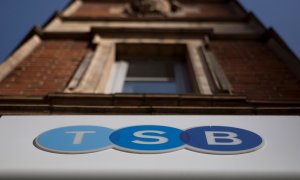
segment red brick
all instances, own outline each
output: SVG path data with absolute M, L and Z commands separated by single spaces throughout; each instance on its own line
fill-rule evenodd
M 244 95 L 253 100 L 300 100 L 300 82 L 297 78 L 279 58 L 264 44 L 259 42 L 241 41 L 217 41 L 212 42 L 211 47 L 231 84 L 235 95 Z
M 46 95 L 53 92 L 62 92 L 77 68 L 84 56 L 87 52 L 87 43 L 82 41 L 60 40 L 49 40 L 45 41 L 38 47 L 26 58 L 0 83 L 0 95 L 16 95 L 37 96 L 41 96 Z
M 183 9 L 193 9 L 193 11 L 186 10 L 187 13 L 184 15 L 187 17 L 202 17 L 206 18 L 217 17 L 233 17 L 235 13 L 234 12 L 227 4 L 207 3 L 191 3 L 189 4 L 183 4 Z M 117 13 L 111 13 L 110 10 L 112 8 L 125 8 L 127 4 L 125 3 L 106 3 L 100 2 L 102 3 L 94 2 L 86 2 L 71 16 L 76 17 L 121 17 L 125 15 L 123 12 Z M 199 10 L 198 11 L 194 11 L 195 7 Z
M 198 3 L 196 4 L 191 4 L 187 6 L 184 6 L 184 8 L 193 8 L 193 10 L 196 6 L 199 9 L 198 12 L 191 12 L 186 14 L 186 16 L 191 17 L 233 17 L 234 14 L 232 10 L 226 5 L 228 4 L 224 4 L 206 3 Z
M 106 3 L 100 2 L 102 3 L 92 2 L 86 2 L 71 16 L 80 17 L 119 17 L 123 16 L 123 13 L 110 13 L 110 9 L 114 7 L 114 8 L 121 7 L 125 7 L 126 4 L 124 3 Z

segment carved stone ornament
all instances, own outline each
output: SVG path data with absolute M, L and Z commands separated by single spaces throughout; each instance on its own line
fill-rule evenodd
M 129 5 L 125 10 L 125 14 L 126 12 L 128 15 L 141 17 L 146 16 L 158 16 L 156 15 L 164 16 L 168 16 L 177 11 L 180 9 L 180 3 L 176 2 L 178 1 L 170 0 L 132 0 Z

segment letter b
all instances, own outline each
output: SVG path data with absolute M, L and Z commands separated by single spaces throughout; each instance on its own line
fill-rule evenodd
M 249 152 L 259 149 L 263 144 L 262 138 L 258 135 L 248 130 L 231 127 L 219 126 L 205 126 L 201 127 L 197 127 L 186 130 L 181 136 L 182 141 L 186 143 L 188 149 L 199 152 L 215 154 L 237 154 Z
M 208 144 L 211 145 L 238 145 L 242 143 L 242 141 L 236 137 L 238 136 L 237 134 L 233 132 L 217 131 L 205 131 L 206 139 Z

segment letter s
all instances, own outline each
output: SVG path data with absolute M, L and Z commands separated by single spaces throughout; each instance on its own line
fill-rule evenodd
M 154 139 L 157 141 L 151 141 L 153 142 L 146 141 L 136 140 L 132 141 L 133 143 L 142 144 L 150 144 L 148 145 L 153 144 L 153 145 L 156 144 L 161 144 L 165 143 L 169 141 L 168 138 L 160 136 L 146 135 L 146 133 L 154 133 L 159 134 L 161 135 L 166 133 L 162 131 L 148 130 L 144 130 L 142 131 L 138 131 L 133 134 L 136 137 L 150 139 Z

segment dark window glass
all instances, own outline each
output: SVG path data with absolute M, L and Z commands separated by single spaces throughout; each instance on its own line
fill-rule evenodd
M 192 92 L 186 70 L 185 63 L 177 60 L 167 60 L 163 59 L 155 60 L 150 59 L 146 60 L 129 60 L 127 61 L 129 65 L 127 76 L 126 76 L 123 88 L 123 92 L 130 93 L 168 93 L 173 94 L 186 93 L 190 93 Z

